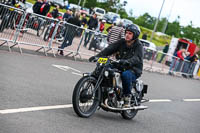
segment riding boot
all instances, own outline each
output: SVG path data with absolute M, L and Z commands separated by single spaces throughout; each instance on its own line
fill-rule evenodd
M 123 107 L 125 108 L 129 108 L 131 105 L 131 95 L 126 95 L 124 98 L 124 103 Z
M 60 50 L 60 55 L 64 56 L 63 50 Z

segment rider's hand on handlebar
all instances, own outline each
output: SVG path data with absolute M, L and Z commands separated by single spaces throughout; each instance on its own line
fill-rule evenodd
M 121 59 L 119 62 L 119 64 L 126 66 L 128 66 L 130 64 L 127 60 Z
M 98 58 L 95 56 L 93 56 L 89 58 L 89 62 L 96 62 L 94 61 Z

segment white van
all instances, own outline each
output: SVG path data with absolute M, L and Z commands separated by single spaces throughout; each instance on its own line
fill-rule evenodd
M 97 18 L 102 19 L 106 12 L 105 10 L 101 8 L 96 7 L 95 6 L 94 11 L 97 15 Z

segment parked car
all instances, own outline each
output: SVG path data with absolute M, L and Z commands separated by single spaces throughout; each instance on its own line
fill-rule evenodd
M 67 7 L 68 5 L 68 0 L 49 0 L 53 6 L 59 5 L 61 7 L 59 8 L 63 8 L 62 9 Z
M 77 4 L 70 3 L 69 5 L 69 9 L 81 9 L 81 6 L 75 5 Z
M 106 12 L 105 10 L 101 8 L 96 7 L 95 6 L 94 11 L 97 15 L 97 18 L 102 19 Z
M 119 19 L 120 19 L 120 15 L 112 12 L 108 12 L 108 13 L 104 15 L 103 19 L 107 21 L 106 22 L 111 24 L 115 22 Z
M 80 11 L 81 15 L 84 14 L 86 14 L 86 16 L 89 16 L 89 9 L 84 7 L 82 7 Z
M 134 23 L 130 20 L 126 19 L 121 19 L 122 22 L 124 27 L 125 27 L 125 28 L 129 25 Z
M 144 47 L 144 59 L 148 59 L 147 60 L 153 59 L 154 55 L 155 57 L 156 49 L 156 45 L 153 43 L 147 40 L 140 39 L 140 40 L 142 43 Z

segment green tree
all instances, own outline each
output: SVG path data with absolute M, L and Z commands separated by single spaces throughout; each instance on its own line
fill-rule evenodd
M 152 17 L 147 13 L 144 14 L 135 19 L 135 23 L 141 26 L 148 28 L 152 30 L 156 21 L 156 18 Z
M 166 30 L 166 34 L 177 37 L 180 37 L 181 29 L 180 23 L 179 22 L 180 16 L 178 16 L 176 20 L 171 23 L 169 22 Z
M 79 0 L 69 0 L 68 2 L 70 3 L 77 4 L 78 4 Z
M 167 20 L 167 18 L 161 18 L 159 21 L 157 28 L 157 31 L 162 32 L 162 30 Z
M 89 8 L 93 7 L 96 7 L 97 1 L 98 0 L 86 0 L 85 7 Z M 82 0 L 82 1 L 83 1 L 84 0 Z

